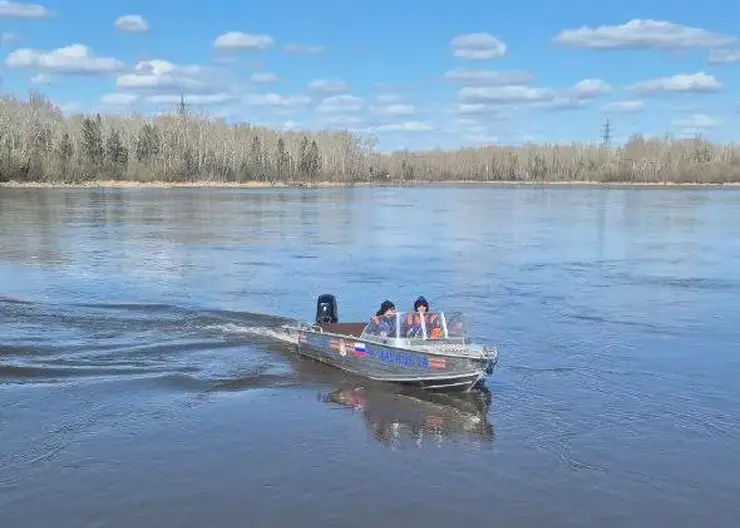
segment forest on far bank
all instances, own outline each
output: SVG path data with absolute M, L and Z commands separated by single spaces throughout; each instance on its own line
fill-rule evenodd
M 347 131 L 325 131 L 305 132 L 285 131 L 246 124 L 231 125 L 221 120 L 193 114 L 184 109 L 152 118 L 136 115 L 77 115 L 66 118 L 60 109 L 41 95 L 32 93 L 26 101 L 7 96 L 0 98 L 0 182 L 79 183 L 97 181 L 217 182 L 316 183 L 495 181 L 519 182 L 740 183 L 740 146 L 712 144 L 701 138 L 681 139 L 632 137 L 624 146 L 606 149 L 597 145 L 557 145 L 487 146 L 449 151 L 399 151 L 387 154 L 377 152 L 371 140 Z

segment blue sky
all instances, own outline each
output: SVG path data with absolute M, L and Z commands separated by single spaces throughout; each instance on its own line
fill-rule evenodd
M 490 143 L 597 141 L 608 117 L 617 143 L 634 133 L 688 135 L 701 132 L 714 141 L 738 140 L 734 125 L 740 106 L 740 4 L 710 0 L 700 4 L 659 1 L 623 1 L 612 5 L 580 0 L 565 2 L 430 2 L 306 0 L 276 0 L 272 3 L 238 0 L 191 4 L 171 0 L 86 2 L 40 0 L 40 4 L 0 1 L 1 62 L 2 90 L 24 97 L 30 89 L 40 89 L 66 111 L 153 112 L 171 109 L 182 94 L 193 107 L 225 119 L 288 128 L 346 128 L 375 137 L 381 149 L 473 146 Z

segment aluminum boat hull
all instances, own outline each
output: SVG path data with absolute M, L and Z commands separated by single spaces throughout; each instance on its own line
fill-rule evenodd
M 449 354 L 444 352 L 445 342 L 435 343 L 436 347 L 422 350 L 394 346 L 392 339 L 385 343 L 360 338 L 360 332 L 350 330 L 362 328 L 363 323 L 337 323 L 332 325 L 318 325 L 287 329 L 293 336 L 302 355 L 360 376 L 379 381 L 412 385 L 427 389 L 461 390 L 468 391 L 477 386 L 494 368 L 498 359 L 497 350 L 493 347 L 451 345 Z

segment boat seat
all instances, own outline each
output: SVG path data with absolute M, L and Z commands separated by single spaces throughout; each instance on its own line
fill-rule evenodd
M 348 322 L 346 323 L 319 323 L 318 325 L 324 332 L 328 332 L 356 337 L 360 337 L 367 324 L 363 322 Z

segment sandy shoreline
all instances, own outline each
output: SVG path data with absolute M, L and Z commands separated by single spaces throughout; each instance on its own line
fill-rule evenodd
M 406 182 L 400 181 L 378 182 L 318 182 L 314 183 L 294 182 L 271 183 L 267 182 L 225 182 L 211 181 L 189 182 L 141 181 L 101 181 L 75 183 L 49 182 L 0 182 L 0 188 L 129 188 L 133 189 L 146 188 L 168 189 L 187 188 L 233 188 L 256 189 L 281 188 L 330 188 L 353 187 L 414 187 L 459 186 L 514 187 L 576 187 L 580 186 L 603 187 L 740 187 L 740 182 L 725 183 L 673 182 L 617 182 L 571 181 L 532 182 L 512 181 L 420 181 Z

